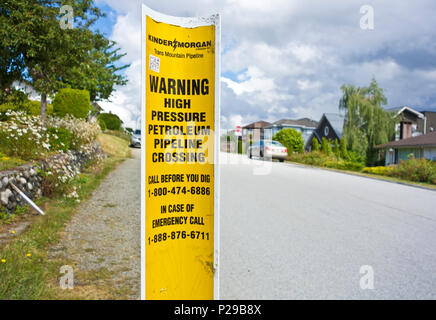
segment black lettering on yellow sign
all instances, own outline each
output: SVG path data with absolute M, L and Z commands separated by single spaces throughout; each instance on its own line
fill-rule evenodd
M 209 95 L 209 81 L 207 78 L 201 79 L 176 79 L 160 77 L 150 75 L 149 81 L 150 87 L 150 91 L 154 93 L 166 94 L 181 95 Z

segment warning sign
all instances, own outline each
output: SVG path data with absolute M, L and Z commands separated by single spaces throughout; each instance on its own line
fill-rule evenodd
M 217 269 L 218 253 L 217 234 L 217 167 L 216 138 L 219 102 L 219 87 L 216 83 L 219 59 L 219 16 L 200 19 L 168 17 L 155 12 L 143 6 L 143 114 L 142 119 L 143 145 L 143 208 L 142 225 L 143 267 L 142 278 L 143 298 L 150 299 L 212 299 L 217 297 Z

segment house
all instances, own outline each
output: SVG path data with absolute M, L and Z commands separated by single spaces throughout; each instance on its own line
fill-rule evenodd
M 387 150 L 385 164 L 388 165 L 393 164 L 397 164 L 401 161 L 407 160 L 410 154 L 413 154 L 415 158 L 425 158 L 436 162 L 436 131 L 435 131 L 420 135 L 414 137 L 410 137 L 405 139 L 394 141 L 381 145 L 377 146 L 377 148 L 383 149 Z
M 294 129 L 302 133 L 305 144 L 307 140 L 308 140 L 312 133 L 318 126 L 318 122 L 307 118 L 303 118 L 298 120 L 286 119 L 282 119 L 264 127 L 265 131 L 265 139 L 272 140 L 272 137 L 278 132 L 283 129 Z
M 305 146 L 305 150 L 311 151 L 311 145 L 313 138 L 316 138 L 321 145 L 322 139 L 324 137 L 328 140 L 333 141 L 337 139 L 339 143 L 343 135 L 343 131 L 345 118 L 343 115 L 330 113 L 325 113 L 321 118 L 316 129 L 312 133 L 307 140 Z
M 243 152 L 247 149 L 247 144 L 249 144 L 250 140 L 253 141 L 259 141 L 264 139 L 265 137 L 265 127 L 271 124 L 271 123 L 264 121 L 259 121 L 252 123 L 242 127 L 242 138 L 241 136 Z
M 389 111 L 395 111 L 398 122 L 396 125 L 396 131 L 395 140 L 400 140 L 409 138 L 428 133 L 436 130 L 436 112 L 430 111 L 419 111 L 407 106 L 402 107 L 393 109 L 389 109 Z

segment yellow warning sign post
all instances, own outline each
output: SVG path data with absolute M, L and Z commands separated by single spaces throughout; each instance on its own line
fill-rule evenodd
M 142 11 L 142 88 L 143 92 L 142 123 L 142 299 L 209 299 L 218 298 L 219 216 L 218 134 L 219 130 L 219 64 L 220 20 L 218 15 L 202 18 L 180 18 L 163 15 L 143 6 Z

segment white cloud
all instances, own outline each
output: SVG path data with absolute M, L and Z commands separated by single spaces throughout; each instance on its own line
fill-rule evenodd
M 318 121 L 323 112 L 337 112 L 341 84 L 367 85 L 374 76 L 385 90 L 390 106 L 405 105 L 436 105 L 436 94 L 434 81 L 436 72 L 436 21 L 436 4 L 430 1 L 418 0 L 397 5 L 394 1 L 379 1 L 369 0 L 364 3 L 374 6 L 375 13 L 375 29 L 369 32 L 359 28 L 361 2 L 334 0 L 329 1 L 285 0 L 270 1 L 258 0 L 216 0 L 196 1 L 150 0 L 145 3 L 153 9 L 170 15 L 187 16 L 209 15 L 218 11 L 222 16 L 222 126 L 232 128 L 238 120 L 244 123 L 260 120 L 274 121 L 283 118 L 311 117 Z M 129 78 L 128 86 L 120 88 L 114 95 L 112 104 L 104 102 L 104 108 L 120 111 L 123 121 L 133 126 L 140 113 L 140 29 L 140 0 L 119 1 L 115 0 L 98 0 L 97 3 L 105 3 L 112 7 L 118 14 L 112 37 L 127 54 L 124 61 L 133 64 L 125 73 Z

